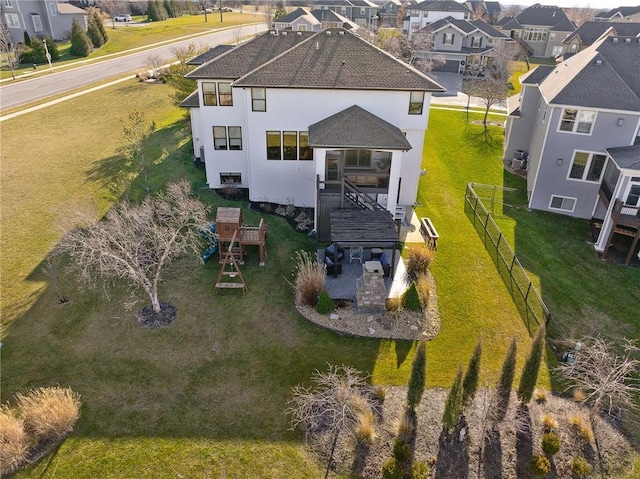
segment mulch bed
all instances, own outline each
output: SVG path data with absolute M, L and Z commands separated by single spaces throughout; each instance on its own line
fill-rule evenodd
M 157 313 L 154 312 L 152 306 L 147 306 L 141 310 L 136 315 L 141 326 L 149 329 L 162 328 L 171 324 L 176 317 L 177 313 L 177 307 L 170 303 L 160 303 L 161 312 Z

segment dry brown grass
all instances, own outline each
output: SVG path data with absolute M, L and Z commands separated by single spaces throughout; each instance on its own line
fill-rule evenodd
M 585 392 L 581 389 L 578 388 L 573 391 L 573 397 L 574 401 L 578 403 L 582 403 L 585 401 L 586 397 Z
M 430 283 L 428 277 L 425 273 L 418 273 L 415 283 L 419 298 L 422 305 L 423 309 L 426 308 L 429 302 L 431 291 Z
M 536 389 L 534 392 L 534 398 L 536 402 L 541 403 L 545 403 L 547 400 L 547 391 L 542 389 Z
M 581 415 L 574 415 L 570 417 L 570 422 L 579 435 L 580 438 L 585 441 L 590 442 L 594 440 L 594 434 L 591 427 L 586 419 Z
M 419 274 L 425 274 L 428 270 L 434 255 L 434 251 L 421 244 L 412 244 L 408 249 L 408 254 L 406 264 L 407 271 L 409 275 L 416 279 Z
M 324 287 L 326 272 L 324 265 L 319 264 L 316 257 L 309 252 L 301 251 L 297 251 L 295 255 L 297 273 L 295 283 L 296 299 L 300 304 L 313 306 L 317 303 L 320 293 Z
M 375 420 L 374 415 L 372 411 L 364 411 L 358 415 L 358 422 L 355 429 L 356 440 L 362 444 L 372 444 L 376 437 L 375 424 L 374 426 Z
M 541 419 L 542 424 L 545 431 L 549 431 L 554 430 L 558 428 L 558 423 L 557 419 L 553 416 L 549 414 L 544 414 Z
M 13 471 L 26 462 L 29 445 L 29 439 L 24 427 L 23 421 L 8 407 L 3 405 L 0 409 L 0 476 L 4 476 Z
M 409 408 L 405 408 L 397 421 L 396 426 L 396 434 L 398 438 L 407 438 L 411 436 L 413 432 L 414 428 L 414 423 L 412 413 Z
M 80 415 L 80 395 L 68 388 L 51 387 L 47 388 L 39 388 L 32 390 L 25 394 L 16 394 L 16 401 L 24 420 L 25 429 L 34 435 L 37 440 L 56 439 L 62 437 L 71 432 Z

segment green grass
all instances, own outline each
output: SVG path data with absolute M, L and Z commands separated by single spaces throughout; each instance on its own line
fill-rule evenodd
M 527 72 L 526 62 L 512 62 L 513 71 L 510 77 L 509 82 L 513 85 L 514 89 L 509 91 L 509 96 L 519 94 L 521 90 L 521 84 L 519 78 Z M 535 66 L 531 67 L 535 69 Z

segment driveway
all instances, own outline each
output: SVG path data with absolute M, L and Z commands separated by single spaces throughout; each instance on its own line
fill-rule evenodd
M 441 93 L 434 93 L 433 96 L 436 97 L 456 97 L 461 90 L 462 82 L 463 75 L 457 73 L 435 72 L 428 72 L 428 75 L 434 78 L 438 83 L 444 87 L 448 91 Z
M 463 76 L 462 74 L 441 72 L 428 72 L 429 75 L 447 90 L 442 93 L 436 93 L 432 94 L 431 105 L 450 105 L 460 107 L 467 107 L 467 105 L 473 108 L 485 108 L 483 101 L 479 98 L 473 97 L 469 100 L 467 95 L 461 92 Z M 506 112 L 506 100 L 504 105 L 493 105 L 492 109 Z

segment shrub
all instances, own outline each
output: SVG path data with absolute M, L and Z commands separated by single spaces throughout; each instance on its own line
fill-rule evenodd
M 549 432 L 542 435 L 541 444 L 543 452 L 548 456 L 553 456 L 559 452 L 561 445 L 560 437 L 556 433 L 552 432 Z
M 396 433 L 399 438 L 409 438 L 413 432 L 414 428 L 414 423 L 412 411 L 408 408 L 405 408 L 402 414 L 398 420 L 396 427 Z
M 31 40 L 29 35 L 27 31 L 25 30 L 23 33 L 23 40 L 24 44 L 26 47 L 30 47 L 31 45 Z
M 577 403 L 582 403 L 586 400 L 586 396 L 583 390 L 579 388 L 578 388 L 573 391 L 573 400 Z
M 316 258 L 312 256 L 309 252 L 296 252 L 296 264 L 297 274 L 295 283 L 296 299 L 299 304 L 314 306 L 317 304 L 320 294 L 323 289 L 325 281 L 325 269 L 324 265 L 319 264 Z
M 463 407 L 469 406 L 472 402 L 475 396 L 478 387 L 480 367 L 480 362 L 482 351 L 482 346 L 479 341 L 475 349 L 464 376 L 462 387 L 462 403 Z
M 371 394 L 373 399 L 381 403 L 385 402 L 387 392 L 387 388 L 383 385 L 376 385 L 372 387 Z
M 427 245 L 421 245 L 417 244 L 411 246 L 408 251 L 406 266 L 408 274 L 413 278 L 417 278 L 418 274 L 427 272 L 433 257 L 434 252 L 425 246 Z
M 529 465 L 530 472 L 537 477 L 541 477 L 545 475 L 551 471 L 551 464 L 549 460 L 544 455 L 540 454 L 535 454 L 531 459 Z
M 414 408 L 419 404 L 423 394 L 425 386 L 426 368 L 426 341 L 420 341 L 416 349 L 416 353 L 413 360 L 411 372 L 409 380 L 407 396 L 407 402 L 410 407 Z
M 35 37 L 31 40 L 31 46 L 24 51 L 22 62 L 27 63 L 41 64 L 47 62 L 46 57 L 46 53 L 43 42 L 39 38 Z
M 416 286 L 419 298 L 421 302 L 423 309 L 428 305 L 431 291 L 430 290 L 430 285 L 427 274 L 421 273 L 417 275 L 416 282 Z
M 332 299 L 326 291 L 322 290 L 320 293 L 316 307 L 317 312 L 321 314 L 328 314 L 332 312 L 335 308 L 335 304 Z
M 48 388 L 39 388 L 29 391 L 26 395 L 20 394 L 16 395 L 17 404 L 23 417 L 26 430 L 33 433 L 37 439 L 57 439 L 69 433 L 80 416 L 80 410 L 81 404 L 79 395 L 69 388 L 52 387 Z
M 576 456 L 572 461 L 571 470 L 573 474 L 579 478 L 583 478 L 589 475 L 592 471 L 592 467 L 584 457 L 580 456 Z
M 91 41 L 84 30 L 78 23 L 75 18 L 72 19 L 71 38 L 71 47 L 69 51 L 70 54 L 77 57 L 86 57 L 92 52 L 92 45 Z
M 403 307 L 408 310 L 417 311 L 421 310 L 421 305 L 420 301 L 416 287 L 416 285 L 413 281 L 408 290 L 404 293 L 403 298 Z
M 402 479 L 403 474 L 402 467 L 399 465 L 394 457 L 391 457 L 383 463 L 382 469 L 382 473 L 383 479 Z
M 552 416 L 548 414 L 544 414 L 541 419 L 544 430 L 547 431 L 547 432 L 558 428 L 558 423 L 557 419 Z
M 396 438 L 393 448 L 393 455 L 397 462 L 397 463 L 402 464 L 406 463 L 411 457 L 411 450 L 409 446 L 406 441 L 402 438 Z
M 374 417 L 373 412 L 369 410 L 363 412 L 358 415 L 358 420 L 355 431 L 356 438 L 359 443 L 366 444 L 372 444 L 376 436 L 374 424 Z
M 54 61 L 59 60 L 60 55 L 59 52 L 57 43 L 53 40 L 51 36 L 47 36 L 46 39 L 47 48 L 51 56 L 51 60 Z M 45 54 L 46 56 L 46 51 Z
M 576 429 L 581 439 L 589 442 L 593 440 L 594 436 L 590 426 L 586 420 L 581 415 L 575 415 L 570 417 L 570 421 L 571 425 Z
M 523 369 L 517 393 L 518 397 L 523 404 L 528 404 L 532 397 L 538 377 L 540 365 L 542 360 L 545 342 L 545 329 L 541 324 L 532 343 L 531 348 Z
M 412 466 L 411 471 L 411 479 L 429 479 L 429 469 L 428 465 L 424 462 L 420 461 L 415 461 Z
M 13 411 L 5 405 L 0 408 L 0 476 L 3 477 L 18 468 L 26 462 L 29 443 L 29 439 L 24 429 L 23 421 L 15 415 Z
M 90 14 L 88 21 L 87 34 L 94 48 L 99 48 L 106 42 L 101 32 L 100 28 L 98 24 L 101 20 L 94 14 Z
M 545 403 L 547 400 L 547 391 L 540 389 L 536 389 L 534 392 L 534 397 L 536 402 L 539 403 Z
M 397 311 L 401 308 L 402 304 L 402 298 L 387 298 L 385 304 L 387 312 L 388 311 Z

